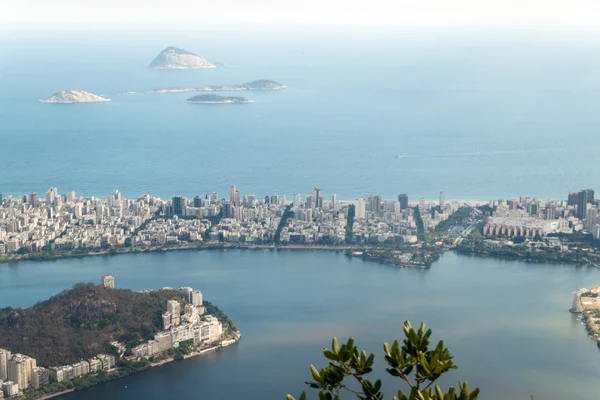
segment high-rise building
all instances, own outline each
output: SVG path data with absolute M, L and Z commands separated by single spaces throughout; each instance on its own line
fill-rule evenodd
M 442 192 L 444 191 L 440 192 L 439 199 L 439 205 L 443 205 L 444 203 L 444 192 Z
M 570 192 L 568 195 L 568 202 L 567 202 L 569 206 L 576 206 L 578 203 L 578 193 Z
M 4 349 L 0 349 L 0 381 L 4 381 L 8 379 L 8 362 L 12 356 L 10 351 Z
M 398 201 L 400 202 L 400 206 L 402 210 L 407 209 L 409 206 L 409 202 L 408 195 L 404 194 L 399 194 L 398 197 Z
M 111 275 L 105 275 L 103 276 L 102 277 L 102 286 L 106 288 L 114 288 L 115 286 L 115 280 L 113 276 Z
M 3 200 L 3 196 L 1 192 L 0 193 L 0 204 L 2 204 Z
M 321 188 L 316 188 L 314 189 L 315 201 L 315 207 L 318 208 L 322 208 L 323 206 L 323 196 Z
M 18 384 L 21 390 L 28 388 L 31 378 L 32 363 L 30 362 L 29 357 L 25 356 L 21 354 L 16 354 L 11 357 L 8 363 L 8 380 L 12 381 Z
M 230 188 L 230 201 L 235 204 L 235 194 L 237 190 L 236 186 L 234 185 L 233 184 Z
M 594 195 L 595 193 L 593 189 L 587 189 L 585 190 L 587 193 L 587 199 L 588 203 L 593 204 L 594 202 Z
M 332 197 L 332 203 L 333 207 L 335 207 L 337 202 L 337 198 L 336 194 L 333 194 Z
M 32 374 L 31 385 L 34 389 L 38 389 L 45 386 L 49 383 L 49 372 L 46 368 L 40 367 L 36 367 L 32 369 Z
M 578 193 L 577 210 L 577 218 L 581 220 L 584 220 L 587 214 L 588 196 L 588 192 L 587 190 L 583 190 Z
M 82 218 L 83 214 L 83 205 L 80 203 L 76 203 L 73 209 L 73 214 L 76 219 L 78 219 Z
M 311 209 L 315 207 L 314 195 L 312 193 L 308 193 L 306 196 L 306 208 L 311 208 Z
M 299 207 L 301 202 L 301 195 L 297 193 L 297 194 L 294 195 L 294 202 L 293 202 L 295 207 Z
M 234 194 L 234 199 L 233 201 L 236 206 L 239 206 L 241 204 L 240 197 L 240 191 L 238 190 L 236 190 Z
M 181 308 L 179 302 L 175 300 L 169 300 L 167 303 L 167 312 L 171 313 L 171 323 L 174 327 L 175 326 L 180 324 Z
M 181 313 L 180 303 L 178 301 L 174 300 L 169 300 L 167 303 L 167 311 L 171 313 L 173 315 L 180 315 Z
M 273 194 L 271 197 L 271 204 L 278 205 L 279 203 L 279 195 L 277 194 Z
M 424 208 L 425 206 L 425 200 L 422 196 L 419 201 L 419 207 Z
M 354 218 L 357 219 L 365 219 L 366 217 L 366 206 L 364 198 L 357 198 L 355 202 L 355 214 Z
M 193 207 L 198 208 L 200 208 L 202 205 L 202 200 L 201 196 L 197 195 L 199 196 L 195 196 L 193 200 Z
M 30 203 L 33 207 L 37 207 L 39 203 L 38 198 L 38 196 L 36 192 L 32 192 L 30 195 Z
M 179 196 L 173 196 L 172 199 L 172 213 L 175 215 L 181 215 L 183 214 L 184 206 L 184 198 L 185 197 L 177 195 Z
M 382 199 L 380 195 L 375 195 L 372 197 L 371 204 L 371 211 L 377 213 L 378 213 L 381 211 Z
M 597 225 L 593 225 L 591 232 L 593 236 L 594 239 L 596 240 L 600 239 L 600 224 L 595 224 Z
M 67 194 L 67 201 L 70 202 L 71 202 L 75 200 L 75 191 L 69 191 Z
M 203 299 L 202 294 L 201 292 L 196 290 L 191 293 L 191 299 L 190 303 L 195 306 L 202 306 L 203 304 Z
M 222 210 L 222 217 L 225 218 L 232 218 L 233 216 L 233 210 L 234 206 L 233 203 L 229 202 L 225 202 L 227 203 L 223 203 Z
M 597 221 L 598 215 L 598 210 L 596 207 L 592 207 L 587 209 L 585 222 L 584 226 L 586 230 L 591 232 L 593 225 L 595 225 Z

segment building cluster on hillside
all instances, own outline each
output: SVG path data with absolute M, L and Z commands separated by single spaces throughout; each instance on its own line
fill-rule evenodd
M 37 389 L 47 384 L 49 380 L 49 374 L 47 369 L 37 366 L 37 362 L 34 358 L 21 354 L 11 354 L 11 351 L 4 349 L 0 349 L 0 380 L 1 392 L 3 396 L 11 397 L 19 394 L 23 391 L 31 387 Z
M 574 232 L 582 232 L 592 234 L 594 239 L 600 239 L 600 220 L 599 215 L 600 202 L 594 198 L 594 190 L 586 189 L 575 193 L 569 193 L 567 200 L 548 200 L 544 201 L 522 195 L 520 199 L 491 201 L 489 205 L 494 211 L 487 220 L 483 230 L 484 235 L 493 236 L 503 235 L 508 236 L 543 236 L 554 233 L 570 234 Z
M 274 194 L 260 198 L 253 194 L 243 195 L 232 185 L 228 199 L 220 198 L 217 193 L 187 199 L 183 196 L 173 196 L 171 200 L 164 200 L 145 194 L 136 199 L 124 199 L 118 190 L 106 198 L 84 198 L 71 191 L 64 195 L 58 193 L 58 188 L 50 188 L 43 199 L 37 193 L 16 197 L 0 198 L 0 255 L 8 253 L 38 253 L 48 250 L 60 252 L 101 250 L 130 246 L 139 248 L 196 243 L 205 241 L 261 243 L 273 243 L 284 212 L 289 208 L 288 224 L 280 233 L 279 241 L 290 243 L 316 243 L 335 244 L 345 242 L 350 205 L 354 206 L 353 240 L 357 242 L 381 242 L 399 237 L 408 242 L 416 241 L 417 226 L 406 195 L 400 195 L 397 201 L 382 200 L 381 196 L 370 194 L 353 202 L 338 201 L 335 194 L 326 202 L 320 187 L 303 197 L 297 193 L 290 202 L 285 195 Z M 444 202 L 441 194 L 439 205 L 419 201 L 424 227 L 432 228 L 451 214 L 456 207 L 453 203 Z
M 202 292 L 189 287 L 174 289 L 184 295 L 187 302 L 182 309 L 180 301 L 174 300 L 169 300 L 166 305 L 166 310 L 162 315 L 163 330 L 158 332 L 152 340 L 130 349 L 135 358 L 148 358 L 178 347 L 181 342 L 190 341 L 196 344 L 211 343 L 221 339 L 223 332 L 222 324 L 217 317 L 205 314 Z M 13 354 L 8 350 L 0 348 L 0 398 L 17 396 L 29 389 L 39 389 L 53 382 L 61 382 L 101 371 L 112 371 L 116 365 L 116 357 L 112 354 L 99 354 L 88 360 L 81 360 L 76 363 L 45 368 L 37 365 L 36 359 L 22 354 Z M 108 288 L 115 288 L 115 278 L 111 275 L 103 275 L 101 281 L 101 286 Z M 115 341 L 111 344 L 121 356 L 125 354 L 126 348 L 124 344 Z M 170 287 L 165 287 L 160 290 L 175 290 Z
M 168 300 L 166 310 L 162 315 L 163 330 L 155 334 L 154 339 L 148 341 L 133 348 L 131 353 L 137 358 L 148 358 L 156 356 L 171 349 L 178 348 L 180 343 L 189 341 L 195 344 L 210 343 L 220 339 L 223 333 L 222 324 L 215 316 L 205 315 L 202 293 L 190 287 L 182 287 L 176 290 L 185 296 L 187 302 L 182 309 L 180 301 L 174 300 Z M 170 290 L 172 288 L 163 288 Z

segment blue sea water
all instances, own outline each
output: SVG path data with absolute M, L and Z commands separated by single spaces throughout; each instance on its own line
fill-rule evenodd
M 244 194 L 305 193 L 318 186 L 342 199 L 351 199 L 376 192 L 389 199 L 406 192 L 413 198 L 434 198 L 443 190 L 449 199 L 482 199 L 516 197 L 522 194 L 558 198 L 582 187 L 597 187 L 600 116 L 596 110 L 600 99 L 600 42 L 593 38 L 559 38 L 540 35 L 414 35 L 363 36 L 358 33 L 333 36 L 286 34 L 207 35 L 174 33 L 170 35 L 6 35 L 0 41 L 0 192 L 9 193 L 45 192 L 50 185 L 88 195 L 103 196 L 117 188 L 129 197 L 148 192 L 166 198 L 178 193 L 191 196 L 217 190 L 224 195 L 231 184 L 236 184 Z M 284 91 L 247 93 L 256 103 L 243 105 L 193 105 L 182 103 L 191 94 L 144 94 L 152 88 L 241 83 L 261 78 L 277 80 L 290 87 Z M 227 67 L 212 70 L 158 71 L 145 68 L 161 49 L 170 45 L 180 46 L 214 61 L 226 62 Z M 64 105 L 38 103 L 59 90 L 80 89 L 110 97 L 110 103 Z M 140 92 L 134 95 L 118 95 L 127 91 Z

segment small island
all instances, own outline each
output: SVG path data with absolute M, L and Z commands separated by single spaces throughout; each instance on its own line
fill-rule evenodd
M 156 89 L 151 90 L 150 93 L 170 93 L 191 92 L 214 91 L 272 91 L 285 89 L 286 86 L 278 82 L 271 80 L 266 80 L 257 80 L 243 84 L 229 85 L 213 85 L 196 87 L 178 88 Z
M 190 287 L 170 288 L 137 292 L 114 288 L 115 280 L 112 275 L 104 275 L 100 284 L 82 283 L 30 308 L 0 308 L 0 376 L 8 389 L 9 397 L 18 396 L 24 400 L 51 397 L 103 383 L 170 362 L 191 357 L 228 346 L 238 341 L 241 335 L 231 320 L 215 305 L 203 300 L 201 292 Z
M 223 96 L 211 94 L 203 94 L 201 95 L 193 96 L 185 101 L 186 103 L 199 104 L 236 104 L 249 103 L 254 102 L 244 97 L 232 96 Z
M 45 103 L 60 103 L 64 104 L 73 103 L 84 103 L 103 102 L 107 102 L 111 100 L 107 98 L 88 92 L 77 90 L 72 90 L 68 91 L 63 91 L 56 93 L 44 100 L 39 101 Z
M 168 47 L 161 51 L 158 55 L 150 64 L 149 67 L 155 69 L 205 69 L 216 68 L 217 66 L 196 54 L 176 47 Z

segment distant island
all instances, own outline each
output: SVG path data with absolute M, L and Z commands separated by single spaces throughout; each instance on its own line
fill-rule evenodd
M 186 103 L 201 104 L 228 104 L 245 103 L 249 103 L 254 102 L 244 97 L 232 96 L 223 96 L 212 94 L 203 94 L 201 95 L 194 96 L 186 100 Z
M 228 85 L 212 85 L 195 87 L 179 88 L 155 89 L 151 90 L 150 93 L 170 93 L 191 92 L 214 91 L 266 91 L 281 90 L 286 88 L 286 86 L 278 82 L 271 80 L 266 80 L 262 79 L 242 84 Z
M 176 47 L 168 47 L 160 52 L 156 58 L 150 63 L 149 67 L 156 69 L 201 69 L 216 68 L 217 66 L 196 54 Z
M 216 306 L 203 300 L 201 292 L 190 287 L 170 288 L 138 292 L 114 288 L 114 276 L 104 275 L 100 284 L 82 283 L 30 308 L 0 308 L 0 374 L 10 388 L 10 396 L 22 394 L 27 399 L 57 395 L 74 390 L 83 389 L 172 361 L 197 355 L 233 344 L 240 338 L 240 333 L 230 319 Z M 16 374 L 6 366 L 23 363 L 25 375 Z
M 63 91 L 56 93 L 44 100 L 41 100 L 42 103 L 83 103 L 102 102 L 106 102 L 111 100 L 102 96 L 87 92 L 78 90 L 71 90 L 69 91 Z

